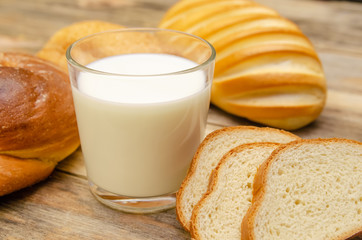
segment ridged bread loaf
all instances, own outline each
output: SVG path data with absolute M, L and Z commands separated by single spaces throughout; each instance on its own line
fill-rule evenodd
M 293 134 L 282 130 L 270 128 L 263 128 L 248 126 L 236 126 L 234 127 L 227 127 L 212 132 L 203 140 L 194 156 L 187 174 L 177 194 L 176 205 L 176 211 L 178 219 L 184 228 L 189 231 L 191 224 L 191 218 L 194 208 L 208 190 L 209 179 L 213 171 L 224 155 L 233 148 L 245 143 L 264 142 L 286 143 L 300 138 Z
M 215 75 L 213 83 L 211 100 L 213 104 L 230 113 L 267 125 L 291 130 L 300 128 L 312 122 L 319 116 L 325 104 L 326 98 L 326 82 L 321 63 L 315 50 L 308 38 L 303 34 L 296 24 L 282 17 L 275 11 L 250 0 L 181 0 L 168 10 L 158 27 L 178 30 L 194 34 L 207 40 L 215 47 L 216 52 Z
M 255 177 L 253 202 L 243 220 L 241 230 L 242 240 L 278 239 L 283 240 L 295 239 L 316 240 L 341 240 L 362 234 L 362 143 L 357 141 L 342 139 L 314 139 L 312 140 L 302 140 L 283 145 L 273 152 L 271 156 L 260 166 Z

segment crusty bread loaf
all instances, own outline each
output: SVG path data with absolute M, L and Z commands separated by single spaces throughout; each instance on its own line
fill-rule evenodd
M 267 159 L 270 155 L 280 144 L 274 143 L 252 143 L 241 145 L 231 150 L 223 157 L 218 165 L 212 173 L 208 191 L 195 207 L 192 214 L 191 233 L 192 237 L 196 240 L 200 239 L 204 240 L 208 239 L 213 240 L 215 239 L 240 240 L 241 236 L 241 223 L 244 216 L 251 204 L 253 193 L 252 189 L 254 177 L 260 164 Z
M 315 139 L 313 140 L 303 140 L 290 143 L 280 147 L 262 164 L 257 172 L 254 182 L 254 195 L 253 202 L 242 222 L 242 239 L 246 240 L 257 239 L 287 239 L 340 240 L 362 233 L 362 142 L 343 139 Z
M 47 41 L 43 47 L 36 55 L 41 58 L 52 62 L 59 66 L 64 70 L 67 71 L 67 67 L 66 52 L 67 48 L 74 42 L 79 39 L 88 35 L 104 31 L 116 29 L 123 28 L 123 26 L 113 23 L 103 21 L 95 20 L 88 20 L 74 23 L 61 29 L 57 30 L 51 38 Z
M 42 161 L 37 159 L 24 159 L 0 154 L 0 196 L 6 195 L 14 191 L 27 187 L 47 178 L 53 171 L 55 166 L 55 162 Z
M 79 139 L 72 98 L 70 84 L 67 74 L 56 66 L 46 61 L 30 55 L 15 53 L 0 53 L 0 170 L 0 196 L 36 183 L 48 176 L 52 171 L 57 163 L 73 152 L 79 145 Z
M 189 1 L 183 0 L 175 4 L 165 15 L 158 27 L 179 30 L 197 35 L 209 41 L 215 48 L 216 52 L 215 75 L 213 83 L 211 99 L 213 104 L 230 113 L 261 123 L 290 130 L 305 126 L 317 118 L 325 105 L 326 93 L 326 83 L 321 63 L 311 43 L 308 39 L 295 24 L 279 15 L 273 10 L 249 0 L 199 0 Z
M 209 182 L 209 178 L 212 172 L 219 162 L 224 154 L 225 154 L 231 149 L 241 144 L 257 142 L 267 142 L 286 143 L 300 138 L 288 132 L 271 128 L 262 128 L 246 126 L 238 126 L 236 127 L 228 127 L 217 130 L 209 134 L 200 145 L 192 161 L 188 172 L 177 194 L 176 208 L 177 216 L 181 224 L 186 230 L 190 230 L 190 222 L 193 209 L 207 190 Z

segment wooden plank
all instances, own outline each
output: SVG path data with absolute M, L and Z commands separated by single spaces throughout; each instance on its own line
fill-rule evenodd
M 1 0 L 0 5 L 0 50 L 18 50 L 33 53 L 37 52 L 55 31 L 74 22 L 91 19 L 96 19 L 114 22 L 131 27 L 156 27 L 166 10 L 174 4 L 177 0 L 144 0 L 80 0 L 76 1 L 68 0 L 37 1 L 35 5 L 32 1 L 10 0 Z M 360 41 L 362 37 L 360 16 L 362 15 L 362 5 L 357 3 L 332 1 L 325 2 L 302 0 L 255 0 L 257 2 L 275 9 L 283 16 L 295 22 L 312 41 L 318 50 L 341 51 L 361 55 L 362 51 Z
M 362 75 L 362 56 L 358 56 L 342 53 L 338 53 L 326 51 L 320 51 L 319 54 L 323 67 L 327 81 L 327 85 L 328 89 L 338 89 L 346 91 L 362 91 L 362 81 L 361 83 Z M 362 43 L 361 48 L 362 50 Z
M 182 229 L 176 218 L 174 209 L 157 214 L 141 215 L 126 214 L 109 208 L 96 201 L 89 191 L 81 150 L 79 148 L 75 153 L 60 163 L 50 178 L 43 182 L 34 186 L 1 198 L 0 205 L 0 239 L 12 240 L 21 239 L 121 239 L 129 240 L 160 239 L 189 239 L 189 234 Z M 279 13 L 298 24 L 302 30 L 311 40 L 315 46 L 323 63 L 328 82 L 329 94 L 326 107 L 319 118 L 312 124 L 293 133 L 305 138 L 330 137 L 346 137 L 362 141 L 362 48 L 360 40 L 362 39 L 362 4 L 338 1 L 325 2 L 310 0 L 257 0 L 255 1 L 276 9 Z M 0 0 L 0 51 L 19 51 L 36 53 L 55 31 L 76 21 L 95 19 L 109 21 L 132 27 L 156 27 L 166 10 L 178 0 L 40 0 L 36 1 Z M 258 125 L 247 120 L 226 113 L 211 105 L 206 133 L 225 126 L 244 125 Z
M 327 50 L 333 52 L 343 52 L 355 55 L 362 55 L 361 41 L 362 37 L 362 23 L 361 19 L 362 13 L 362 4 L 354 2 L 340 1 L 326 1 L 306 0 L 255 0 L 259 3 L 272 8 L 279 12 L 281 15 L 294 22 L 299 26 L 306 36 L 308 36 L 317 49 L 318 51 L 323 50 Z
M 57 169 L 72 175 L 78 177 L 85 179 L 86 179 L 86 170 L 82 153 L 81 147 L 79 147 L 75 152 L 65 159 L 58 164 Z
M 165 12 L 177 0 L 80 0 L 76 1 L 70 0 L 36 1 L 36 4 L 32 1 L 12 0 L 2 0 L 0 3 L 0 51 L 20 51 L 30 53 L 35 53 L 39 51 L 52 34 L 63 27 L 78 21 L 97 19 L 117 23 L 129 27 L 156 27 Z
M 0 239 L 35 239 L 39 240 L 46 239 L 118 239 L 126 240 L 151 239 L 188 239 L 189 235 L 182 229 L 175 216 L 175 210 L 173 209 L 160 213 L 145 215 L 128 214 L 117 211 L 107 207 L 100 203 L 93 197 L 88 189 L 86 180 L 57 171 L 53 175 L 44 182 L 7 196 L 1 198 L 0 207 Z

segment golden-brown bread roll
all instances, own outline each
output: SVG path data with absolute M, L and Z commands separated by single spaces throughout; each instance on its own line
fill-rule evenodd
M 123 28 L 123 26 L 116 24 L 108 22 L 96 20 L 88 20 L 74 23 L 59 30 L 55 32 L 53 36 L 49 39 L 42 49 L 36 55 L 41 58 L 52 62 L 61 67 L 63 70 L 67 71 L 67 63 L 65 54 L 68 47 L 74 42 L 79 39 L 88 35 L 104 31 L 116 29 Z
M 178 2 L 167 12 L 158 27 L 173 29 L 191 33 L 199 36 L 207 40 L 214 46 L 217 53 L 211 100 L 213 104 L 230 113 L 267 125 L 291 130 L 300 128 L 315 120 L 321 112 L 325 104 L 326 96 L 326 82 L 321 63 L 312 45 L 308 39 L 295 24 L 279 15 L 273 10 L 249 0 L 184 0 Z
M 79 145 L 79 138 L 71 92 L 70 82 L 66 73 L 56 66 L 46 61 L 30 55 L 15 53 L 0 53 L 0 195 L 4 195 L 35 183 L 47 177 L 52 171 L 57 163 L 75 151 Z
M 49 162 L 41 161 L 34 159 L 22 159 L 14 157 L 4 155 L 0 155 L 0 164 L 1 168 L 0 175 L 0 196 L 11 193 L 12 192 L 24 188 L 47 178 L 52 172 L 55 166 L 54 162 Z

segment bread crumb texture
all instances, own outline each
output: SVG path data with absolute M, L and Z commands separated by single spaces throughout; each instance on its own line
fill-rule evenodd
M 213 173 L 213 180 L 210 184 L 212 187 L 208 194 L 201 200 L 197 206 L 192 219 L 193 233 L 197 239 L 226 239 L 230 240 L 235 239 L 239 240 L 241 236 L 241 223 L 244 216 L 251 204 L 253 193 L 252 189 L 254 177 L 260 164 L 267 159 L 270 155 L 279 145 L 275 143 L 254 143 L 252 144 L 244 144 L 229 151 L 222 160 L 217 169 Z
M 220 129 L 208 135 L 200 146 L 192 161 L 191 168 L 182 185 L 178 194 L 178 215 L 184 226 L 189 230 L 188 228 L 194 207 L 199 201 L 208 188 L 210 175 L 221 159 L 228 151 L 237 146 L 245 143 L 262 142 L 269 141 L 267 142 L 286 143 L 300 138 L 288 132 L 270 128 L 263 128 L 240 126 Z
M 343 140 L 312 140 L 291 145 L 277 154 L 271 164 L 265 177 L 266 181 L 264 187 L 265 192 L 261 201 L 260 205 L 255 214 L 254 229 L 255 239 L 344 239 L 362 230 L 362 143 Z

